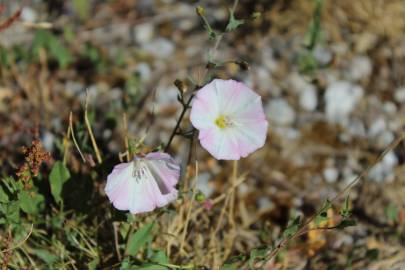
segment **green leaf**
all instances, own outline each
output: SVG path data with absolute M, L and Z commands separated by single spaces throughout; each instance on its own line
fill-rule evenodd
M 84 20 L 88 18 L 90 13 L 90 1 L 88 0 L 73 0 L 73 7 L 75 12 L 79 15 L 80 19 Z
M 61 68 L 64 68 L 69 65 L 72 61 L 72 57 L 70 53 L 66 47 L 62 45 L 62 44 L 59 39 L 55 38 L 57 37 L 52 36 L 52 37 L 48 42 L 49 51 L 52 56 L 57 60 Z
M 285 230 L 283 233 L 283 237 L 287 237 L 291 236 L 297 232 L 299 228 L 300 222 L 300 216 L 297 216 L 290 224 Z
M 57 261 L 58 257 L 47 250 L 43 249 L 36 249 L 35 251 L 34 249 L 34 254 L 42 260 L 49 266 L 51 266 Z
M 351 215 L 350 202 L 349 195 L 347 195 L 344 203 L 342 208 L 340 212 L 340 215 L 345 219 L 346 219 Z
M 121 265 L 119 269 L 122 270 L 129 270 L 131 269 L 131 265 L 129 259 L 130 258 L 125 258 L 121 263 Z
M 239 20 L 234 17 L 234 11 L 230 10 L 230 16 L 228 24 L 226 27 L 226 31 L 232 31 L 236 29 L 241 25 L 244 24 L 244 20 Z
M 343 229 L 347 227 L 355 226 L 356 225 L 356 221 L 352 219 L 345 219 L 341 221 L 336 227 L 338 229 Z
M 91 270 L 96 270 L 99 263 L 99 259 L 97 258 L 96 258 L 91 261 L 90 262 L 88 265 L 88 269 Z
M 7 203 L 9 200 L 7 193 L 4 191 L 3 187 L 0 186 L 0 203 Z
M 374 261 L 378 259 L 379 255 L 379 250 L 375 248 L 371 249 L 368 249 L 366 252 L 366 258 L 368 258 L 370 260 Z
M 62 43 L 59 38 L 54 35 L 50 32 L 41 29 L 37 31 L 33 41 L 33 48 L 32 50 L 34 55 L 39 55 L 39 48 L 46 48 L 49 52 L 50 56 L 57 60 L 61 68 L 65 68 L 69 64 L 72 62 L 72 57 L 69 51 Z
M 263 248 L 258 248 L 251 250 L 249 258 L 249 263 L 248 261 L 250 268 L 254 269 L 253 268 L 253 265 L 256 259 L 264 258 L 266 255 L 268 251 L 268 248 L 266 247 L 261 247 Z
M 6 218 L 7 223 L 10 224 L 18 224 L 20 220 L 20 208 L 19 201 L 14 201 L 9 203 L 1 206 L 5 207 L 2 210 Z
M 394 203 L 390 203 L 385 210 L 387 218 L 391 221 L 394 222 L 398 220 L 398 208 Z
M 220 269 L 221 270 L 234 270 L 239 269 L 240 264 L 246 261 L 246 259 L 247 259 L 245 255 L 241 254 L 241 255 L 234 256 L 228 259 L 225 263 Z
M 332 207 L 332 206 L 329 200 L 326 200 L 321 209 L 319 214 L 315 217 L 315 221 L 314 221 L 316 225 L 317 226 L 319 227 L 321 222 L 329 220 L 328 219 L 327 211 Z
M 63 184 L 70 178 L 70 174 L 68 169 L 66 167 L 61 161 L 56 161 L 51 171 L 50 176 L 50 180 L 51 192 L 56 202 L 60 203 L 62 200 L 61 195 Z
M 34 193 L 36 194 L 31 195 L 29 192 L 24 190 L 20 192 L 18 196 L 21 210 L 28 214 L 36 214 L 40 211 L 41 205 L 44 201 L 44 197 L 40 194 Z
M 133 256 L 135 256 L 141 247 L 147 242 L 155 223 L 153 222 L 152 222 L 145 225 L 141 228 L 134 234 L 131 237 L 128 244 L 127 249 L 127 254 Z

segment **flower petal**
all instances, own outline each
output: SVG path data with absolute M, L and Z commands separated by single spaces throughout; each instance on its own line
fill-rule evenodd
M 164 206 L 177 198 L 178 191 L 175 188 L 180 176 L 180 167 L 171 156 L 165 153 L 157 153 L 149 153 L 145 158 L 136 157 L 137 162 L 122 163 L 114 167 L 113 172 L 107 178 L 107 183 L 105 191 L 110 200 L 117 209 L 122 210 L 128 210 L 133 214 L 152 211 L 157 207 Z M 142 170 L 138 177 L 133 175 L 136 170 Z
M 266 139 L 268 124 L 263 109 L 261 97 L 242 83 L 232 80 L 225 80 L 215 79 L 197 92 L 195 103 L 194 101 L 190 116 L 192 124 L 200 131 L 199 138 L 202 146 L 217 159 L 225 159 L 236 160 L 241 157 L 245 157 L 264 145 Z M 215 125 L 215 121 L 220 117 L 226 117 L 229 121 L 229 125 L 224 127 Z
M 107 178 L 107 184 L 105 188 L 105 191 L 109 199 L 118 210 L 128 210 L 129 208 L 130 198 L 131 194 L 130 190 L 130 184 L 132 176 L 133 167 L 133 163 L 131 162 L 129 163 L 123 163 L 115 166 L 111 174 Z
M 199 138 L 202 146 L 212 155 L 219 160 L 223 159 L 226 160 L 238 160 L 240 157 L 237 146 L 236 142 L 233 138 L 229 136 L 229 131 L 223 130 L 218 129 L 220 128 L 214 128 L 212 129 L 200 130 Z

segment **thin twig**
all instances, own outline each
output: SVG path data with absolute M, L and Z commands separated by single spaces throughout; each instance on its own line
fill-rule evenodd
M 199 169 L 198 165 L 198 161 L 195 161 L 195 175 L 194 180 L 192 186 L 192 194 L 190 203 L 188 211 L 186 217 L 185 224 L 183 229 L 181 241 L 180 246 L 180 252 L 184 251 L 183 250 L 184 245 L 187 231 L 193 206 L 193 201 L 194 203 L 196 193 L 196 189 L 198 178 Z
M 124 111 L 123 116 L 123 120 L 124 138 L 124 144 L 126 152 L 125 151 L 126 155 L 127 162 L 130 162 L 131 158 L 131 154 L 129 150 L 129 145 L 128 132 L 127 115 Z
M 88 91 L 86 90 L 85 108 L 84 117 L 85 123 L 91 140 L 93 148 L 95 152 L 98 163 L 100 164 L 102 163 L 102 159 L 92 130 L 89 119 L 88 118 Z
M 118 222 L 113 222 L 114 236 L 114 243 L 117 255 L 119 261 L 121 261 L 122 258 L 119 246 L 118 237 Z
M 370 165 L 341 191 L 330 200 L 329 200 L 332 205 L 335 202 L 347 192 L 354 186 L 362 179 L 369 174 L 370 170 L 382 160 L 387 154 L 398 146 L 405 138 L 405 133 L 402 133 L 399 137 L 390 144 L 378 157 L 375 162 Z M 307 227 L 323 210 L 323 208 L 316 212 L 316 213 L 309 217 L 302 227 L 294 234 L 284 239 L 270 252 L 268 254 L 264 260 L 260 263 L 259 267 L 263 265 L 266 262 L 273 258 L 290 240 L 294 239 L 305 232 Z
M 73 125 L 73 118 L 72 111 L 70 111 L 69 118 L 69 126 L 68 133 L 70 130 L 70 134 L 72 137 L 72 139 L 76 148 L 78 151 L 84 163 L 85 162 L 86 164 L 86 160 L 79 146 L 75 137 L 75 135 Z M 69 133 L 68 136 L 69 138 Z
M 167 144 L 164 150 L 166 152 L 168 151 L 173 140 L 173 139 L 175 136 L 183 118 L 184 118 L 186 112 L 189 108 L 191 102 L 194 96 L 193 93 L 189 98 L 186 103 L 183 103 L 183 107 L 182 111 L 172 132 L 169 139 Z

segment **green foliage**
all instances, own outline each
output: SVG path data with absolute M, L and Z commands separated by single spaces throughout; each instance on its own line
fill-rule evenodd
M 379 250 L 375 248 L 371 249 L 369 249 L 366 251 L 366 255 L 365 255 L 367 259 L 374 261 L 378 259 L 379 257 Z
M 127 254 L 131 256 L 135 256 L 142 246 L 146 244 L 148 240 L 151 236 L 151 232 L 155 224 L 156 223 L 152 222 L 145 225 L 141 228 L 134 234 L 131 237 L 128 244 L 127 249 Z
M 34 192 L 30 192 L 23 190 L 18 195 L 21 210 L 28 214 L 37 214 L 43 209 L 44 205 L 44 196 L 41 195 Z
M 338 229 L 344 229 L 348 227 L 354 226 L 356 225 L 356 221 L 352 219 L 344 219 L 335 227 Z
M 386 207 L 385 212 L 385 213 L 388 219 L 392 222 L 396 222 L 398 219 L 398 207 L 393 203 L 391 203 Z
M 9 198 L 7 194 L 4 190 L 2 186 L 0 186 L 0 203 L 7 203 L 9 200 Z
M 219 269 L 222 270 L 233 270 L 240 269 L 241 262 L 242 263 L 243 263 L 248 259 L 247 256 L 243 255 L 240 255 L 232 257 L 226 261 L 224 265 Z
M 230 10 L 230 16 L 229 21 L 226 27 L 226 31 L 230 32 L 231 31 L 235 30 L 240 26 L 243 24 L 244 24 L 244 20 L 240 20 L 236 19 L 234 15 L 234 11 L 232 10 Z
M 307 33 L 304 39 L 304 46 L 309 50 L 313 50 L 319 39 L 320 34 L 321 30 L 321 16 L 323 4 L 324 0 L 315 0 L 315 8 L 311 22 Z
M 166 266 L 168 263 L 168 259 L 166 255 L 163 251 L 157 251 L 156 250 L 150 259 L 150 262 L 147 262 L 133 269 L 148 270 L 166 270 L 170 269 Z
M 316 226 L 320 226 L 321 223 L 328 220 L 327 212 L 332 206 L 329 200 L 326 200 L 326 201 L 322 207 L 319 213 L 315 218 L 315 222 Z
M 249 261 L 249 265 L 253 270 L 254 262 L 258 259 L 260 259 L 265 257 L 268 252 L 268 248 L 266 247 L 262 247 L 264 248 L 257 248 L 250 251 Z M 299 221 L 299 216 L 298 218 L 298 223 Z
M 309 73 L 314 71 L 318 68 L 318 64 L 316 60 L 313 55 L 312 51 L 304 51 L 299 55 L 298 62 L 298 67 L 300 72 L 305 73 Z
M 73 7 L 76 14 L 78 14 L 80 19 L 84 20 L 88 18 L 90 13 L 90 7 L 91 1 L 87 0 L 73 0 Z
M 45 249 L 36 249 L 34 253 L 36 253 L 34 254 L 48 265 L 48 267 L 52 269 L 53 264 L 57 261 L 58 257 L 54 254 L 53 254 L 49 251 Z
M 61 194 L 64 183 L 70 178 L 70 174 L 68 169 L 66 167 L 61 161 L 57 161 L 53 166 L 52 170 L 51 171 L 49 180 L 50 182 L 51 192 L 56 202 L 61 203 L 62 201 Z
M 0 46 L 0 65 L 3 67 L 8 67 L 9 65 L 8 53 L 6 49 L 4 47 Z
M 73 58 L 69 51 L 62 43 L 59 38 L 52 34 L 51 32 L 42 29 L 37 31 L 32 44 L 32 49 L 34 56 L 38 56 L 40 48 L 46 49 L 49 53 L 51 57 L 55 58 L 58 62 L 61 68 L 66 68 L 73 60 Z
M 351 213 L 350 205 L 350 201 L 349 194 L 348 197 L 347 195 L 344 203 L 341 209 L 340 214 L 343 218 L 347 218 L 350 217 Z
M 291 221 L 290 220 L 288 227 L 284 230 L 283 235 L 283 237 L 289 237 L 295 234 L 298 230 L 301 222 L 300 221 L 300 216 L 298 216 Z

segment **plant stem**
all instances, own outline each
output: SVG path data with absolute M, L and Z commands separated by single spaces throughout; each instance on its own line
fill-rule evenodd
M 185 114 L 187 111 L 194 95 L 192 94 L 189 98 L 186 103 L 183 103 L 182 101 L 183 108 L 179 118 L 178 119 L 174 129 L 173 130 L 170 137 L 168 142 L 164 150 L 166 152 L 167 152 L 175 136 L 183 118 L 184 118 Z

